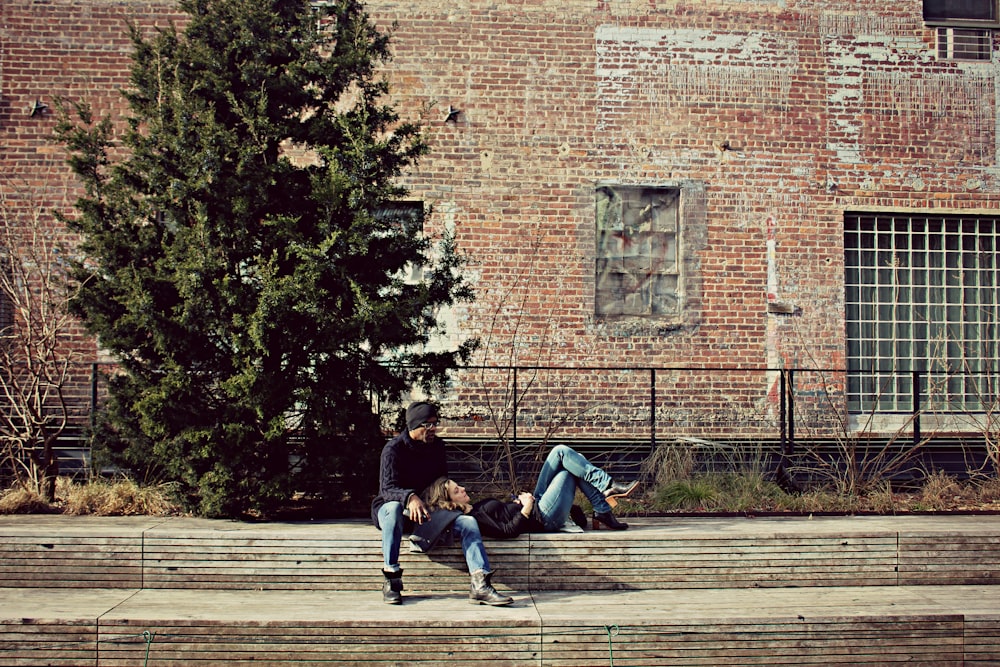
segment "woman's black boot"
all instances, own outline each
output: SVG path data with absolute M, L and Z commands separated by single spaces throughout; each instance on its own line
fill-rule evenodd
M 597 513 L 595 512 L 593 516 L 593 529 L 599 529 L 599 523 L 613 530 L 624 530 L 628 528 L 628 524 L 620 521 L 610 512 Z
M 383 570 L 383 574 L 385 578 L 383 585 L 383 602 L 390 604 L 402 604 L 402 599 L 401 592 L 403 589 L 402 578 L 403 570 L 392 572 Z
M 487 572 L 484 570 L 479 570 L 471 574 L 470 594 L 469 601 L 473 604 L 485 604 L 493 606 L 501 606 L 513 603 L 513 598 L 501 594 L 494 589 L 491 583 L 492 572 Z
M 617 483 L 613 479 L 602 493 L 607 497 L 625 497 L 632 493 L 639 485 L 639 481 L 635 480 L 624 483 Z

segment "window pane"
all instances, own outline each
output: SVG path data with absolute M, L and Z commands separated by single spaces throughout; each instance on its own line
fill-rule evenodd
M 925 21 L 951 20 L 967 20 L 992 21 L 996 19 L 996 0 L 923 0 L 923 17 Z

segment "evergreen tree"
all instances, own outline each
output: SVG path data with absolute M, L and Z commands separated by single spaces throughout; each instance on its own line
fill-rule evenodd
M 129 25 L 134 48 L 127 129 L 117 138 L 110 119 L 96 120 L 85 104 L 77 104 L 56 130 L 85 189 L 68 224 L 83 238 L 75 276 L 84 287 L 72 306 L 103 345 L 120 359 L 120 373 L 110 377 L 107 422 L 101 433 L 120 463 L 181 482 L 197 512 L 213 517 L 268 512 L 293 493 L 335 480 L 367 497 L 374 491 L 381 437 L 371 398 L 396 394 L 414 384 L 433 385 L 472 351 L 474 340 L 446 352 L 426 353 L 423 346 L 436 329 L 436 308 L 472 297 L 460 273 L 462 261 L 450 236 L 433 243 L 390 206 L 406 195 L 397 178 L 427 150 L 417 125 L 402 121 L 384 99 L 388 87 L 376 70 L 389 61 L 389 41 L 355 0 L 179 0 L 189 18 L 182 31 L 173 26 L 145 36 L 136 25 Z M 413 263 L 425 267 L 422 282 L 404 281 L 405 268 Z M 313 160 L 291 160 L 289 147 Z

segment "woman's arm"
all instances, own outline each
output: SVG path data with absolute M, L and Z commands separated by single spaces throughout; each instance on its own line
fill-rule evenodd
M 518 536 L 526 530 L 528 521 L 527 517 L 521 512 L 521 505 L 514 503 L 506 503 L 493 499 L 488 499 L 474 504 L 471 514 L 477 521 L 484 536 L 501 539 L 510 539 Z

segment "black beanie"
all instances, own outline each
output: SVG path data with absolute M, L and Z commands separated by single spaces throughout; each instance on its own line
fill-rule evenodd
M 430 418 L 438 416 L 438 409 L 432 404 L 425 402 L 414 402 L 408 407 L 405 414 L 407 427 L 411 431 L 416 429 Z

